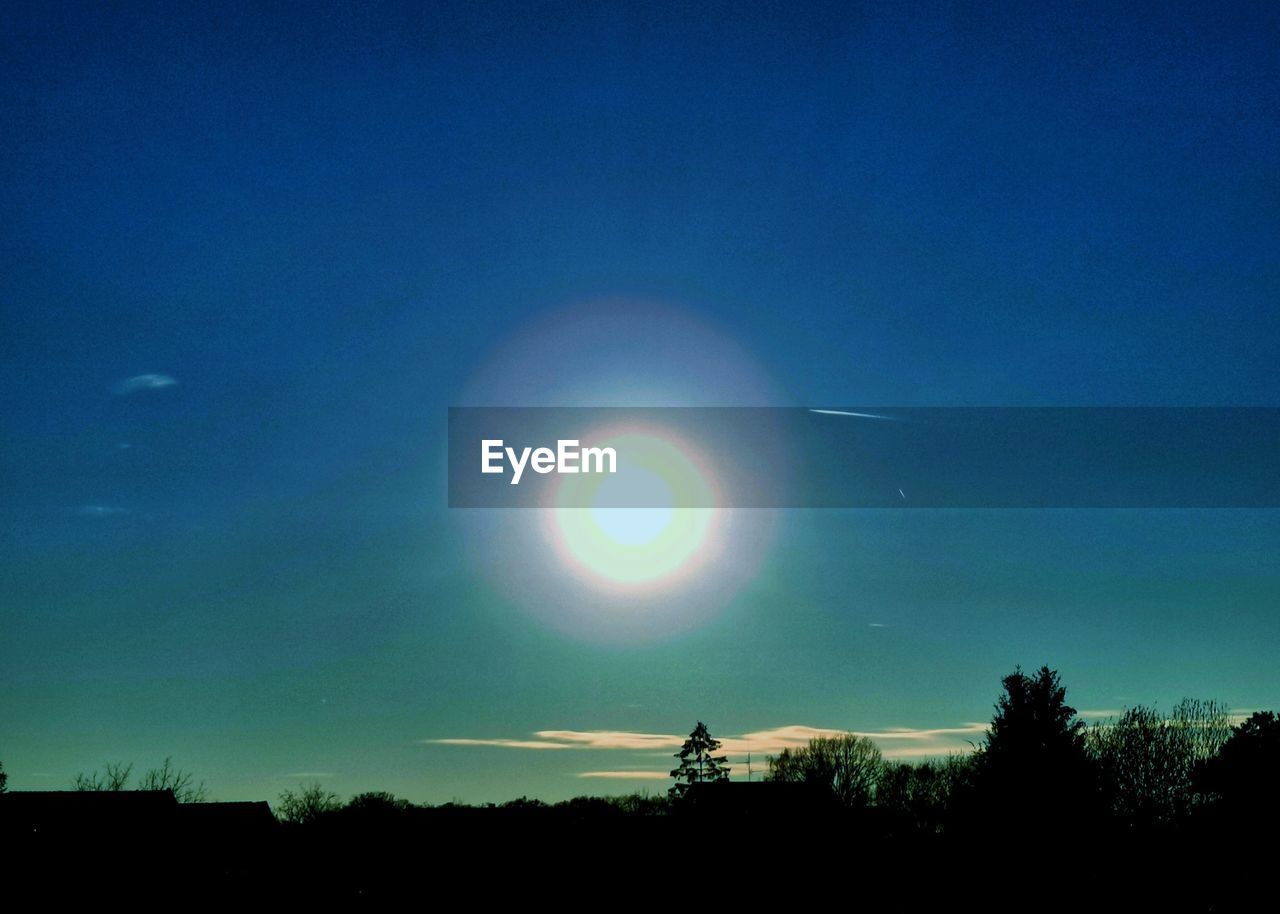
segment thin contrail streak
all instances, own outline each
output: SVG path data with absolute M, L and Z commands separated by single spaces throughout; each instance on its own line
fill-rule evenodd
M 859 412 L 841 410 L 810 408 L 811 413 L 873 419 L 896 421 L 893 417 L 883 415 Z

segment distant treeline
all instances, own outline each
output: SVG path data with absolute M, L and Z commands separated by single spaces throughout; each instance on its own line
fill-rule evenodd
M 768 804 L 757 802 L 766 791 L 737 787 L 711 806 L 705 802 L 712 785 L 728 780 L 728 768 L 706 726 L 700 722 L 677 756 L 676 785 L 668 793 L 579 798 L 552 804 L 525 797 L 507 803 L 418 805 L 384 792 L 364 792 L 345 801 L 316 782 L 283 791 L 273 806 L 279 821 L 293 828 L 322 822 L 394 818 L 434 810 L 437 818 L 465 818 L 480 813 L 507 820 L 530 816 L 561 820 L 675 815 L 714 808 L 716 815 L 860 815 L 869 826 L 890 834 L 933 835 L 1028 823 L 1071 829 L 1139 831 L 1182 827 L 1198 821 L 1227 820 L 1240 827 L 1277 815 L 1280 790 L 1280 717 L 1264 710 L 1237 721 L 1225 704 L 1186 698 L 1165 712 L 1146 706 L 1131 707 L 1116 717 L 1086 725 L 1066 700 L 1066 691 L 1057 672 L 1044 666 L 1030 675 L 1019 668 L 1005 678 L 986 737 L 969 753 L 915 762 L 887 761 L 871 739 L 851 733 L 814 738 L 806 745 L 768 758 L 763 783 L 804 785 L 807 790 L 769 794 Z M 70 786 L 74 791 L 171 790 L 180 803 L 207 800 L 206 786 L 168 760 L 132 781 L 132 765 L 108 764 L 104 771 L 78 774 Z M 0 792 L 6 782 L 0 766 Z
M 58 827 L 31 827 L 45 800 L 30 792 L 22 805 L 0 801 L 0 826 L 8 809 L 37 810 L 3 832 L 19 852 L 15 875 L 56 885 L 66 864 L 133 892 L 142 877 L 118 863 L 117 852 L 165 860 L 165 869 L 147 868 L 158 898 L 198 879 L 209 897 L 323 901 L 339 898 L 417 898 L 425 872 L 449 885 L 485 873 L 484 892 L 571 876 L 575 885 L 628 883 L 660 866 L 674 882 L 692 889 L 705 872 L 754 878 L 807 879 L 806 885 L 856 870 L 860 896 L 883 895 L 895 910 L 984 898 L 1034 907 L 1213 911 L 1247 909 L 1254 891 L 1250 868 L 1274 863 L 1280 807 L 1280 718 L 1266 710 L 1238 720 L 1219 702 L 1187 699 L 1164 712 L 1141 706 L 1087 726 L 1069 704 L 1057 673 L 1045 666 L 1030 675 L 1018 669 L 1005 678 L 987 733 L 971 753 L 911 763 L 884 759 L 871 739 L 852 733 L 821 737 L 768 759 L 767 773 L 756 782 L 729 781 L 727 763 L 706 726 L 699 723 L 679 752 L 670 792 L 612 797 L 581 797 L 553 804 L 526 798 L 498 804 L 415 804 L 384 792 L 365 792 L 345 801 L 316 782 L 282 792 L 271 813 L 263 803 L 206 804 L 204 786 L 169 761 L 135 780 L 125 764 L 78 776 L 68 792 L 46 795 Z M 105 819 L 134 785 L 154 818 Z M 75 830 L 77 809 L 95 814 L 93 831 Z M 178 813 L 167 812 L 152 799 L 165 799 Z
M 1258 711 L 1239 721 L 1220 701 L 1185 699 L 1165 712 L 1146 706 L 1131 707 L 1115 717 L 1086 725 L 1068 703 L 1058 673 L 1044 666 L 1030 675 L 1018 669 L 1006 677 L 987 735 L 971 753 L 915 762 L 885 760 L 872 739 L 850 733 L 814 738 L 806 745 L 769 758 L 763 782 L 805 785 L 808 789 L 758 803 L 752 788 L 738 785 L 716 804 L 696 801 L 729 776 L 718 748 L 701 723 L 683 749 L 677 787 L 667 794 L 577 798 L 553 804 L 526 798 L 500 804 L 417 806 L 384 792 L 362 793 L 345 802 L 316 783 L 283 792 L 274 808 L 280 820 L 292 826 L 406 815 L 431 809 L 440 816 L 486 813 L 494 820 L 528 816 L 563 819 L 680 815 L 713 809 L 717 815 L 816 815 L 856 817 L 868 828 L 887 836 L 939 836 L 953 832 L 968 834 L 1024 825 L 1055 829 L 1060 833 L 1139 833 L 1215 824 L 1238 828 L 1269 827 L 1280 811 L 1280 718 L 1272 711 Z

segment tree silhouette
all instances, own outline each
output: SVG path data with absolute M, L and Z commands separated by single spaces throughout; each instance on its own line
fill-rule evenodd
M 900 762 L 886 765 L 876 788 L 876 805 L 893 813 L 911 828 L 925 834 L 938 834 L 946 830 L 952 811 L 953 801 L 968 784 L 972 776 L 973 762 L 969 756 L 952 755 L 943 760 L 926 760 L 915 764 Z
M 1097 777 L 1085 743 L 1085 727 L 1065 700 L 1065 691 L 1056 672 L 1043 665 L 1033 676 L 1023 673 L 1020 667 L 1003 679 L 1004 693 L 998 698 L 992 723 L 975 759 L 975 788 L 986 827 L 999 827 L 1035 820 L 1046 826 L 1064 828 L 1092 817 L 1098 804 Z
M 3 769 L 3 763 L 0 763 L 0 793 L 4 793 L 7 789 L 7 775 Z
M 317 781 L 310 784 L 300 784 L 297 792 L 287 789 L 281 792 L 276 809 L 277 818 L 288 824 L 303 825 L 313 823 L 327 814 L 335 812 L 343 807 L 338 795 L 328 791 Z
M 396 797 L 391 792 L 381 791 L 371 791 L 355 795 L 345 805 L 344 812 L 366 815 L 386 815 L 402 813 L 411 808 L 412 804 L 407 800 Z
M 679 752 L 675 755 L 681 762 L 670 774 L 677 782 L 670 791 L 674 797 L 682 797 L 693 784 L 723 780 L 727 780 L 730 768 L 726 765 L 727 757 L 713 755 L 722 745 L 710 735 L 705 724 L 699 721 Z
M 145 773 L 137 789 L 144 790 L 171 790 L 179 803 L 195 803 L 205 801 L 207 793 L 203 782 L 195 782 L 194 775 L 190 772 L 174 767 L 170 757 L 166 757 L 161 767 L 152 769 Z
M 1253 714 L 1238 726 L 1215 757 L 1205 760 L 1198 768 L 1195 778 L 1197 786 L 1219 802 L 1230 815 L 1260 823 L 1271 823 L 1280 812 L 1280 789 L 1277 785 L 1277 777 L 1280 772 L 1280 719 L 1274 711 L 1260 711 Z
M 1193 772 L 1218 753 L 1232 732 L 1229 711 L 1218 702 L 1183 699 L 1167 716 L 1152 708 L 1139 706 L 1125 710 L 1119 719 L 1096 723 L 1089 731 L 1087 743 L 1098 764 L 1107 801 L 1113 813 L 1129 826 L 1165 825 L 1186 817 L 1200 798 L 1193 781 Z
M 878 748 L 869 738 L 850 733 L 836 735 L 811 738 L 807 746 L 795 749 L 785 748 L 779 756 L 769 758 L 768 780 L 819 785 L 829 790 L 842 805 L 848 808 L 869 806 L 884 768 L 883 758 Z
M 174 767 L 171 757 L 166 757 L 162 766 L 148 770 L 138 783 L 137 790 L 171 790 L 179 803 L 196 803 L 205 801 L 207 793 L 204 783 L 195 781 L 193 773 Z M 126 790 L 133 771 L 133 764 L 107 763 L 104 772 L 78 773 L 72 783 L 72 789 L 78 791 L 119 791 Z
M 83 772 L 77 774 L 72 783 L 72 789 L 78 791 L 120 791 L 125 789 L 132 772 L 133 765 L 118 762 L 106 764 L 104 773 L 100 773 L 96 770 L 87 774 Z

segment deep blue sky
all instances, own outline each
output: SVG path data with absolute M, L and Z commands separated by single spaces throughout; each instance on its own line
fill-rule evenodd
M 502 522 L 447 511 L 440 474 L 446 406 L 469 402 L 662 402 L 945 405 L 1280 405 L 1280 63 L 1277 9 L 1263 4 L 715 5 L 536 4 L 356 8 L 10 5 L 0 26 L 0 395 L 5 415 L 0 467 L 0 756 L 16 787 L 54 787 L 107 760 L 176 757 L 226 799 L 268 797 L 308 773 L 343 793 L 387 787 L 419 801 L 547 796 L 664 782 L 579 780 L 582 771 L 670 767 L 660 755 L 421 744 L 418 740 L 523 738 L 538 730 L 686 732 L 699 716 L 727 736 L 791 725 L 868 729 L 953 727 L 986 719 L 1001 676 L 1016 663 L 1058 665 L 1079 708 L 1101 710 L 1198 694 L 1245 708 L 1280 704 L 1274 657 L 1280 638 L 1280 524 L 1272 512 L 780 512 L 735 588 L 700 624 L 637 644 L 577 637 L 546 606 L 578 597 L 538 552 L 507 554 Z M 542 576 L 523 598 L 488 565 Z M 121 394 L 122 381 L 149 373 L 178 383 Z

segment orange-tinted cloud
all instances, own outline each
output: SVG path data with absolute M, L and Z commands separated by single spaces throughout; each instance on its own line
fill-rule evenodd
M 761 757 L 779 754 L 783 749 L 803 747 L 812 738 L 852 732 L 873 739 L 887 758 L 919 758 L 969 752 L 984 733 L 987 725 L 979 723 L 967 723 L 959 726 L 943 728 L 892 728 L 876 731 L 849 731 L 795 724 L 721 738 L 722 751 L 738 764 L 749 754 Z M 666 754 L 679 749 L 686 737 L 673 734 L 658 734 L 619 730 L 579 731 L 575 730 L 545 730 L 534 733 L 532 738 L 444 738 L 421 740 L 425 744 L 464 746 L 482 746 L 535 750 L 617 750 Z

